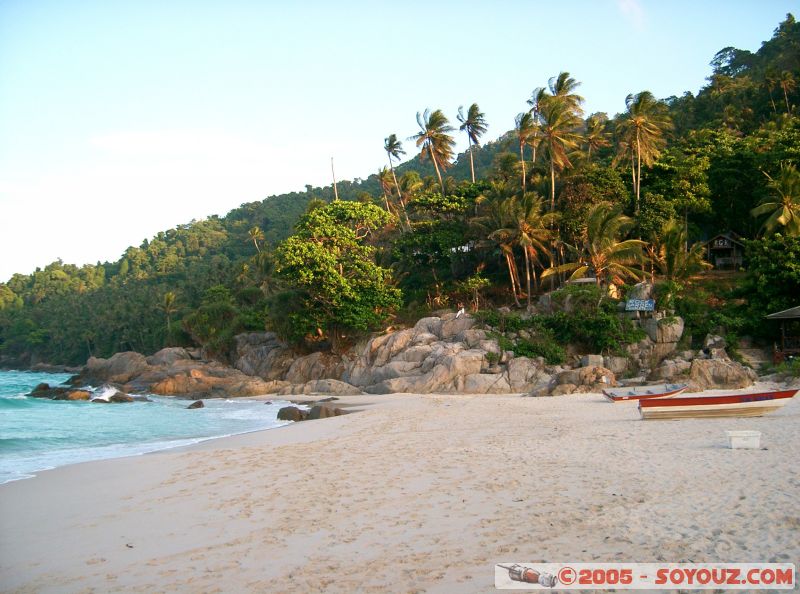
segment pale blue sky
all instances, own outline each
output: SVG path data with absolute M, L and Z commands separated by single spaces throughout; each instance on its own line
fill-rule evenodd
M 440 107 L 454 122 L 458 106 L 478 102 L 489 121 L 488 140 L 511 128 L 532 90 L 565 69 L 581 82 L 586 111 L 622 112 L 626 94 L 647 89 L 660 97 L 698 90 L 710 73 L 709 60 L 726 45 L 755 51 L 789 12 L 798 13 L 798 2 L 786 0 L 598 0 L 459 2 L 298 2 L 182 0 L 97 1 L 87 0 L 0 0 L 0 282 L 16 272 L 26 273 L 59 257 L 74 264 L 117 259 L 124 249 L 161 230 L 275 194 L 330 183 L 330 157 L 335 158 L 338 179 L 365 177 L 385 164 L 382 140 L 392 132 L 404 139 L 416 132 L 415 112 Z

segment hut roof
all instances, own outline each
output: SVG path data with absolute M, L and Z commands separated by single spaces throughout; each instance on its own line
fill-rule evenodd
M 770 314 L 765 317 L 768 319 L 795 319 L 800 318 L 800 305 L 792 308 Z

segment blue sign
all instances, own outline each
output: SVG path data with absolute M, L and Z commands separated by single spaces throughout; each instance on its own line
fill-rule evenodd
M 627 299 L 625 310 L 628 311 L 649 311 L 651 312 L 655 310 L 655 300 L 651 299 L 646 300 L 638 299 Z

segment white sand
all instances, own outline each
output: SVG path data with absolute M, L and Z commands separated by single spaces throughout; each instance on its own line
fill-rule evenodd
M 39 477 L 0 486 L 0 584 L 5 592 L 493 592 L 494 562 L 732 561 L 800 562 L 800 396 L 781 410 L 761 418 L 641 422 L 635 404 L 610 404 L 596 394 L 535 399 L 505 396 L 400 396 L 345 397 L 341 403 L 380 403 L 360 413 L 215 441 L 178 451 L 76 465 L 42 473 Z M 756 429 L 762 433 L 762 450 L 729 450 L 724 432 L 731 429 Z

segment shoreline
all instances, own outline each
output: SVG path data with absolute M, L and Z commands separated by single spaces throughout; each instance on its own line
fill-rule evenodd
M 504 395 L 397 395 L 340 397 L 335 406 L 353 405 L 362 412 L 215 439 L 145 455 L 82 463 L 45 471 L 34 478 L 0 485 L 0 566 L 3 591 L 63 592 L 96 588 L 102 591 L 386 591 L 479 592 L 493 588 L 495 562 L 730 561 L 796 562 L 800 555 L 800 519 L 794 510 L 800 490 L 793 468 L 800 451 L 800 404 L 798 397 L 781 410 L 761 418 L 641 422 L 635 404 L 611 404 L 596 394 L 533 398 Z M 725 429 L 754 428 L 764 432 L 763 451 L 728 450 L 724 443 Z

